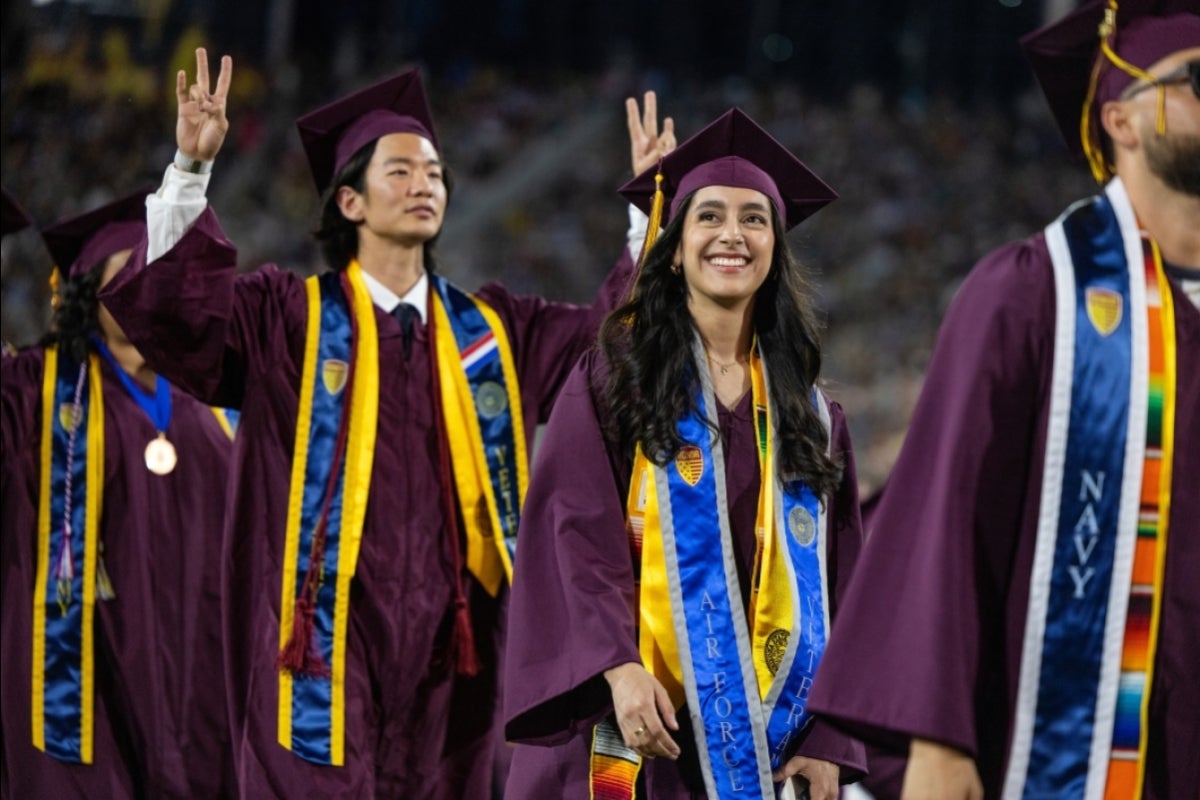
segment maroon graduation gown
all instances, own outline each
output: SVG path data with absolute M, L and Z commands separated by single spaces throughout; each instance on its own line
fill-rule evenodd
M 173 412 L 167 434 L 178 450 L 178 466 L 167 476 L 152 475 L 144 465 L 144 446 L 157 434 L 148 416 L 130 396 L 108 362 L 102 362 L 105 421 L 104 495 L 99 538 L 116 597 L 97 601 L 95 620 L 95 703 L 94 764 L 63 763 L 34 748 L 31 737 L 32 604 L 37 564 L 37 519 L 41 458 L 43 349 L 32 347 L 2 361 L 3 521 L 0 548 L 3 605 L 0 692 L 3 727 L 2 797 L 7 798 L 226 798 L 232 794 L 232 772 L 220 636 L 219 572 L 227 473 L 232 444 L 210 408 L 173 389 Z
M 812 708 L 840 718 L 855 731 L 905 752 L 910 735 L 943 742 L 975 755 L 988 798 L 997 796 L 1003 781 L 1021 659 L 1044 456 L 1055 315 L 1052 269 L 1042 235 L 1006 246 L 986 257 L 965 281 L 945 319 L 909 433 L 873 518 L 871 533 L 814 687 Z M 1200 390 L 1200 313 L 1172 280 L 1177 329 L 1178 376 L 1175 450 L 1163 606 L 1150 707 L 1147 800 L 1188 797 L 1200 783 L 1200 684 L 1194 676 L 1200 661 Z
M 602 672 L 623 662 L 641 662 L 636 642 L 632 561 L 624 521 L 631 461 L 607 449 L 602 433 L 604 415 L 601 391 L 607 371 L 597 350 L 584 357 L 564 388 L 548 424 L 535 465 L 521 525 L 522 554 L 515 569 L 505 667 L 505 710 L 507 737 L 521 743 L 514 753 L 506 795 L 509 800 L 587 797 L 592 726 L 612 712 L 612 698 Z M 727 463 L 726 484 L 738 572 L 745 602 L 756 548 L 755 525 L 760 482 L 750 394 L 731 411 L 720 406 L 718 416 Z M 829 507 L 832 534 L 828 544 L 831 614 L 837 614 L 838 602 L 861 543 L 855 469 L 848 431 L 840 406 L 831 402 L 833 452 L 844 458 L 846 474 Z M 686 707 L 679 712 L 681 757 L 677 763 L 662 758 L 643 762 L 647 800 L 671 800 L 706 796 Z M 847 780 L 865 765 L 861 744 L 817 719 L 799 744 L 798 754 L 845 764 Z
M 235 253 L 209 208 L 170 253 L 146 268 L 141 248 L 101 296 L 117 320 L 152 365 L 197 397 L 241 409 L 223 590 L 231 708 L 240 790 L 248 797 L 360 797 L 487 798 L 493 781 L 494 755 L 500 747 L 497 706 L 498 667 L 506 589 L 494 600 L 470 577 L 465 581 L 482 670 L 474 678 L 458 675 L 449 649 L 456 575 L 443 507 L 427 331 L 421 324 L 406 361 L 399 322 L 376 307 L 380 356 L 379 417 L 370 493 L 356 573 L 352 583 L 346 661 L 345 767 L 336 768 L 308 763 L 277 743 L 278 622 L 289 486 L 307 316 L 303 278 L 270 265 L 238 278 Z M 513 348 L 529 445 L 577 355 L 592 341 L 601 319 L 626 293 L 633 266 L 626 256 L 604 285 L 594 307 L 582 307 L 513 295 L 494 283 L 477 292 L 503 320 Z

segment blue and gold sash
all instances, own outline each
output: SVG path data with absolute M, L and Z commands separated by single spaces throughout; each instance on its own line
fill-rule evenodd
M 1099 798 L 1103 795 L 1112 744 L 1120 676 L 1121 653 L 1136 540 L 1148 411 L 1148 337 L 1146 283 L 1142 241 L 1134 214 L 1120 180 L 1113 180 L 1104 195 L 1076 204 L 1045 230 L 1053 265 L 1057 300 L 1055 339 L 1043 484 L 1012 745 L 1003 796 L 1007 798 Z
M 717 423 L 716 402 L 707 372 L 702 372 L 698 411 L 678 424 L 685 444 L 673 461 L 660 468 L 637 452 L 629 494 L 630 528 L 642 532 L 639 598 L 639 646 L 644 666 L 664 685 L 677 709 L 687 698 L 708 796 L 775 798 L 771 772 L 781 766 L 810 717 L 804 706 L 826 641 L 829 623 L 825 549 L 827 537 L 825 507 L 805 484 L 780 478 L 775 465 L 774 430 L 764 365 L 757 350 L 750 358 L 761 480 L 757 526 L 760 545 L 749 614 L 741 599 L 728 513 L 723 452 L 712 445 Z M 593 784 L 616 777 L 600 767 L 630 773 L 618 761 L 630 761 L 630 753 L 610 753 L 594 745 Z M 822 395 L 813 393 L 827 431 L 830 417 Z M 705 363 L 702 347 L 697 343 L 696 363 Z
M 33 604 L 32 693 L 31 717 L 33 745 L 57 759 L 78 763 L 92 764 L 94 724 L 94 608 L 97 595 L 99 522 L 102 510 L 104 466 L 104 408 L 99 359 L 93 352 L 84 366 L 59 357 L 58 348 L 46 347 L 42 397 L 41 474 L 39 489 L 37 564 Z
M 355 572 L 370 484 L 378 411 L 379 353 L 373 303 L 356 260 L 344 272 L 307 280 L 309 315 L 291 483 L 281 601 L 278 742 L 309 762 L 344 765 L 345 659 L 350 583 Z M 527 459 L 516 370 L 505 330 L 494 310 L 434 275 L 431 310 L 444 421 L 468 546 L 467 567 L 494 596 L 511 570 L 520 505 L 527 483 Z
M 520 511 L 528 484 L 528 458 L 517 374 L 506 330 L 494 310 L 484 302 L 465 293 L 438 275 L 432 275 L 432 319 L 442 404 L 454 478 L 466 536 L 468 568 L 492 596 L 496 596 L 502 583 L 511 579 Z
M 346 641 L 350 588 L 360 547 L 371 476 L 378 414 L 379 358 L 374 306 L 356 260 L 342 272 L 307 279 L 308 321 L 287 523 L 279 633 L 282 662 L 279 672 L 278 735 L 279 743 L 307 761 L 340 766 L 344 763 Z

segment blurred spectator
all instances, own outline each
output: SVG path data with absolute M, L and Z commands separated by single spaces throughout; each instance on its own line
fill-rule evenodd
M 583 302 L 590 298 L 627 223 L 612 173 L 628 156 L 619 98 L 653 87 L 672 110 L 683 137 L 732 104 L 741 106 L 839 188 L 842 197 L 792 243 L 802 258 L 819 272 L 827 321 L 825 376 L 830 394 L 844 405 L 853 430 L 864 494 L 883 480 L 902 436 L 941 314 L 976 255 L 1038 227 L 1072 199 L 1088 193 L 1086 174 L 1068 161 L 1043 103 L 1030 87 L 993 76 L 991 94 L 965 94 L 950 73 L 932 79 L 931 61 L 959 64 L 969 79 L 982 60 L 921 49 L 930 14 L 892 3 L 879 24 L 898 26 L 889 37 L 877 30 L 861 33 L 879 51 L 814 71 L 814 55 L 804 51 L 763 68 L 734 34 L 749 77 L 703 80 L 699 70 L 667 73 L 650 66 L 679 60 L 678 42 L 669 57 L 611 20 L 595 33 L 618 31 L 603 67 L 563 71 L 504 56 L 522 43 L 512 31 L 535 4 L 506 1 L 487 13 L 503 20 L 506 39 L 466 57 L 428 56 L 426 73 L 446 157 L 460 187 L 440 250 L 445 272 L 469 289 L 502 274 L 512 289 Z M 1 93 L 3 178 L 38 220 L 54 218 L 100 204 L 99 185 L 112 197 L 148 180 L 156 182 L 172 154 L 160 131 L 173 112 L 171 85 L 146 86 L 142 76 L 206 41 L 223 50 L 225 23 L 204 25 L 197 11 L 171 7 L 159 39 L 126 20 L 64 12 L 61 3 L 21 12 L 29 43 L 6 59 Z M 288 47 L 240 34 L 233 43 L 239 81 L 230 91 L 236 122 L 209 196 L 247 268 L 269 258 L 305 274 L 321 268 L 316 249 L 290 233 L 315 226 L 317 210 L 292 122 L 299 111 L 416 60 L 437 42 L 449 11 L 421 11 L 407 3 L 390 10 L 355 2 L 346 11 L 326 12 L 323 51 L 288 53 Z M 38 339 L 48 319 L 45 254 L 19 239 L 3 276 L 3 338 L 24 345 Z M 975 21 L 1023 30 L 1035 27 L 1030 4 L 1007 0 Z M 776 24 L 801 25 L 796 10 L 766 13 L 770 3 L 756 3 L 753 27 L 758 33 Z M 307 79 L 314 59 L 337 59 L 336 86 Z M 997 36 L 956 39 L 994 53 Z M 363 46 L 349 56 L 337 42 L 362 35 Z M 623 1 L 611 14 L 636 19 L 632 4 Z M 787 42 L 773 38 L 769 54 L 787 56 Z M 1007 39 L 1005 60 L 1017 57 L 1014 31 Z M 106 77 L 101 90 L 88 86 L 89 75 Z M 288 40 L 300 50 L 307 27 Z M 811 33 L 795 40 L 801 51 L 813 42 Z M 555 19 L 544 19 L 534 27 L 548 33 Z M 296 1 L 295 14 L 313 4 Z

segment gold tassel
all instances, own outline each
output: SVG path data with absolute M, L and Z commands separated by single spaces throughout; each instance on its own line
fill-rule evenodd
M 100 600 L 109 601 L 116 598 L 115 590 L 108 572 L 106 568 L 103 553 L 103 543 L 99 543 L 99 553 L 96 580 L 96 597 Z
M 1103 59 L 1097 58 L 1090 77 L 1088 91 L 1083 105 L 1080 129 L 1084 153 L 1096 181 L 1102 184 L 1114 175 L 1114 167 L 1106 162 L 1099 141 L 1099 132 L 1092 130 L 1090 112 L 1094 99 Z M 1156 79 L 1153 75 L 1124 60 L 1112 49 L 1111 41 L 1116 32 L 1117 0 L 1110 0 L 1098 30 L 1102 55 L 1112 64 L 1136 79 L 1152 82 Z M 1156 121 L 1156 134 L 1165 135 L 1165 92 L 1160 84 L 1157 88 L 1158 94 L 1158 111 Z
M 662 221 L 665 198 L 662 187 L 663 179 L 660 162 L 659 172 L 655 175 L 655 192 L 653 197 L 645 239 L 638 261 L 633 283 L 633 287 L 636 287 L 637 281 L 648 254 L 657 240 Z M 631 299 L 635 289 L 631 288 Z
M 60 292 L 61 276 L 59 268 L 55 266 L 51 273 L 49 281 L 49 286 L 51 294 L 50 301 L 52 310 L 57 310 L 61 304 L 61 296 Z

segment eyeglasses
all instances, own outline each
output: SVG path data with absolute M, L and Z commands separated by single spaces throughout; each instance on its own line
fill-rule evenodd
M 1167 74 L 1147 82 L 1133 85 L 1121 95 L 1121 99 L 1128 100 L 1146 89 L 1165 86 L 1180 83 L 1189 82 L 1195 96 L 1200 100 L 1200 60 L 1189 62 Z

